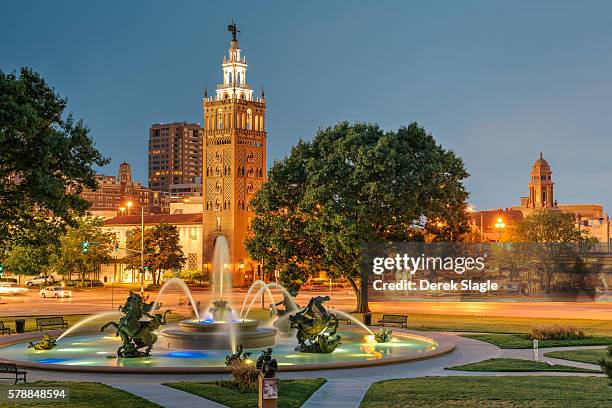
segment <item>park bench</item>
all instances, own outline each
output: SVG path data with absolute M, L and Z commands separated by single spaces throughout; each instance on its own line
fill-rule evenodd
M 378 325 L 382 327 L 386 325 L 399 325 L 401 329 L 402 328 L 406 328 L 407 326 L 407 321 L 408 317 L 405 315 L 401 315 L 383 314 L 382 318 L 378 321 Z
M 0 362 L 0 375 L 6 374 L 11 376 L 9 377 L 0 377 L 0 378 L 5 379 L 12 379 L 13 373 L 15 377 L 15 385 L 20 379 L 26 384 L 26 371 L 19 370 L 16 364 L 10 363 L 4 363 Z
M 6 333 L 11 334 L 11 329 L 5 326 L 3 321 L 0 321 L 0 332 L 4 335 Z
M 337 317 L 338 322 L 341 324 L 350 325 L 352 324 L 352 320 L 351 319 L 347 317 L 341 316 L 342 317 Z
M 68 323 L 64 321 L 63 316 L 56 316 L 54 317 L 36 318 L 36 329 L 41 331 L 45 328 L 55 327 L 66 328 L 68 327 Z

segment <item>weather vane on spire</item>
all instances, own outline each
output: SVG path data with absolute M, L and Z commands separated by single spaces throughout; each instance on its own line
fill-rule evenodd
M 229 26 L 228 24 L 228 31 L 232 33 L 233 39 L 232 37 L 232 41 L 237 41 L 237 33 L 241 33 L 240 32 L 237 27 L 236 22 L 235 24 L 233 20 L 232 22 Z

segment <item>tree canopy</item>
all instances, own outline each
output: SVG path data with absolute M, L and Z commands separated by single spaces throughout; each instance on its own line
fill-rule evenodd
M 428 235 L 458 239 L 469 227 L 465 213 L 467 195 L 462 181 L 468 176 L 461 159 L 452 152 L 443 148 L 421 127 L 414 123 L 394 131 L 384 131 L 374 124 L 342 122 L 333 127 L 320 130 L 311 142 L 299 142 L 285 159 L 275 163 L 268 175 L 268 179 L 251 203 L 257 216 L 251 224 L 254 235 L 245 242 L 250 255 L 254 259 L 264 258 L 264 265 L 270 271 L 276 269 L 281 272 L 281 280 L 285 285 L 297 280 L 303 282 L 314 273 L 321 271 L 346 278 L 357 294 L 359 311 L 367 310 L 367 303 L 359 301 L 363 290 L 358 284 L 360 274 L 359 263 L 362 244 L 374 241 L 421 241 Z
M 87 128 L 81 120 L 76 121 L 71 114 L 66 114 L 67 101 L 59 96 L 45 81 L 42 77 L 28 68 L 22 68 L 20 74 L 0 72 L 0 250 L 7 246 L 7 242 L 19 240 L 35 241 L 42 235 L 57 239 L 67 225 L 75 226 L 77 218 L 85 213 L 89 205 L 80 195 L 83 187 L 96 188 L 94 165 L 102 166 L 109 163 L 96 148 Z
M 516 227 L 513 234 L 513 241 L 519 244 L 514 244 L 511 254 L 518 259 L 528 259 L 539 269 L 542 287 L 547 293 L 551 293 L 551 284 L 553 276 L 559 269 L 563 260 L 572 259 L 577 260 L 581 250 L 588 250 L 594 247 L 598 241 L 587 229 L 580 229 L 573 214 L 567 213 L 553 209 L 542 209 L 526 216 Z
M 156 285 L 160 284 L 161 272 L 165 270 L 172 270 L 181 269 L 186 262 L 186 258 L 182 250 L 180 243 L 178 228 L 173 225 L 165 223 L 161 223 L 152 228 L 145 229 L 144 238 L 144 266 L 149 268 L 153 275 L 153 284 Z M 132 235 L 128 238 L 127 247 L 130 250 L 126 259 L 127 266 L 132 269 L 140 269 L 141 232 L 140 228 L 132 230 Z

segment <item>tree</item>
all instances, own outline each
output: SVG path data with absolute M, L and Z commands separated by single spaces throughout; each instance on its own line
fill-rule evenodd
M 415 123 L 397 130 L 385 132 L 376 125 L 371 124 L 343 122 L 318 132 L 312 142 L 299 142 L 288 157 L 274 164 L 270 171 L 268 180 L 258 192 L 252 202 L 257 217 L 252 222 L 253 236 L 245 242 L 251 258 L 264 258 L 267 269 L 287 270 L 297 279 L 304 281 L 311 275 L 320 271 L 347 279 L 357 296 L 358 312 L 367 312 L 367 279 L 360 279 L 359 260 L 363 244 L 376 241 L 422 241 L 427 233 L 458 238 L 470 228 L 464 213 L 467 194 L 462 182 L 468 175 L 461 160 L 453 152 L 443 149 L 429 133 Z M 296 275 L 295 268 L 302 272 Z
M 16 240 L 33 240 L 44 230 L 57 240 L 67 226 L 76 226 L 78 217 L 84 215 L 90 204 L 79 196 L 83 188 L 96 188 L 95 172 L 91 165 L 103 166 L 108 162 L 95 147 L 88 130 L 81 120 L 75 121 L 70 114 L 65 114 L 67 103 L 38 74 L 27 68 L 22 68 L 19 76 L 13 73 L 7 74 L 0 71 L 0 156 L 0 250 Z
M 41 274 L 46 275 L 50 266 L 51 256 L 58 248 L 54 245 L 16 245 L 11 248 L 4 262 L 8 271 L 18 275 L 37 275 Z
M 100 265 L 111 262 L 116 240 L 115 234 L 102 231 L 103 222 L 100 218 L 88 217 L 80 218 L 76 227 L 69 227 L 65 235 L 60 238 L 60 248 L 58 254 L 52 257 L 52 267 L 58 274 L 67 275 L 72 280 L 72 274 L 77 273 L 82 284 L 89 273 L 93 281 L 93 273 L 99 273 Z M 86 254 L 83 250 L 83 241 L 89 244 Z
M 153 228 L 145 230 L 144 239 L 144 265 L 149 268 L 153 273 L 153 285 L 160 285 L 160 280 L 161 272 L 165 270 L 181 269 L 187 260 L 181 248 L 178 227 L 165 223 L 161 223 Z M 128 267 L 132 269 L 140 269 L 141 229 L 134 229 L 127 242 L 127 246 L 130 250 L 126 260 Z
M 559 268 L 563 259 L 575 259 L 577 253 L 581 250 L 592 248 L 598 242 L 597 238 L 592 236 L 588 230 L 578 228 L 573 214 L 566 213 L 552 209 L 543 209 L 532 213 L 518 223 L 513 234 L 513 240 L 518 243 L 524 243 L 524 245 L 516 245 L 515 251 L 527 253 L 527 257 L 531 258 L 540 269 L 542 280 L 542 286 L 547 293 L 551 293 L 551 283 L 553 275 Z

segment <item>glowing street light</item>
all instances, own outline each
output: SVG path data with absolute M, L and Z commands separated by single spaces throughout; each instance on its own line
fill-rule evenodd
M 494 226 L 495 226 L 495 228 L 499 230 L 499 242 L 503 241 L 502 240 L 502 234 L 503 230 L 506 226 L 502 217 L 498 217 L 497 220 L 497 221 Z

